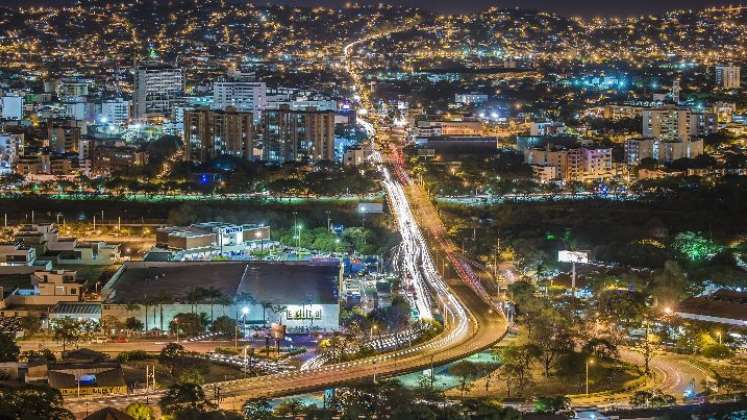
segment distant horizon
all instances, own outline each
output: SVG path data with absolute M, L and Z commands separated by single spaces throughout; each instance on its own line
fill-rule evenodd
M 347 3 L 355 3 L 373 5 L 381 3 L 395 5 L 414 7 L 439 13 L 476 13 L 492 7 L 503 8 L 515 8 L 551 12 L 568 17 L 576 16 L 591 17 L 616 17 L 637 16 L 651 14 L 661 14 L 672 10 L 689 9 L 698 10 L 716 6 L 747 6 L 747 1 L 719 0 L 629 0 L 623 3 L 607 3 L 590 0 L 566 0 L 562 1 L 548 0 L 469 0 L 461 2 L 455 2 L 448 0 L 415 0 L 393 1 L 364 0 L 351 2 L 347 0 L 263 0 L 255 2 L 249 1 L 245 2 L 266 5 L 278 4 L 299 7 L 313 7 L 317 6 L 334 7 L 342 7 Z M 76 0 L 22 0 L 12 5 L 3 5 L 4 7 L 13 8 L 30 5 L 40 5 L 55 6 L 73 4 Z M 241 1 L 229 0 L 237 3 Z

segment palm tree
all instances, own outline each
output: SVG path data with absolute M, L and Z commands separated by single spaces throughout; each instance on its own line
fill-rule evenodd
M 207 299 L 210 304 L 210 322 L 213 322 L 214 318 L 214 305 L 220 301 L 221 301 L 224 296 L 222 292 L 218 289 L 212 286 L 208 288 L 203 290 L 202 294 L 203 298 Z
M 163 333 L 164 330 L 163 309 L 163 304 L 169 304 L 174 303 L 175 300 L 173 296 L 165 293 L 166 292 L 162 292 L 155 298 L 155 303 L 159 305 L 160 319 L 160 329 Z M 154 318 L 155 321 L 155 315 Z
M 267 323 L 266 314 L 266 310 L 272 306 L 272 303 L 268 301 L 264 301 L 262 302 L 261 302 L 263 313 L 263 324 L 265 324 Z
M 195 314 L 195 306 L 202 298 L 204 289 L 200 287 L 196 287 L 198 288 L 193 288 L 186 294 L 185 298 L 186 302 L 191 305 L 191 313 Z

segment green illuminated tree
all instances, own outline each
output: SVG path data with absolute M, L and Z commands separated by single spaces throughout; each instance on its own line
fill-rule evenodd
M 723 250 L 723 246 L 718 244 L 713 241 L 706 238 L 699 232 L 697 233 L 689 231 L 678 233 L 671 246 L 689 261 L 698 264 L 711 260 L 715 256 Z

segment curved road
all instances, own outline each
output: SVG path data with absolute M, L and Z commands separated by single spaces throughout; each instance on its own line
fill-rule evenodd
M 418 370 L 462 358 L 493 345 L 505 334 L 508 325 L 498 311 L 493 309 L 483 290 L 474 283 L 474 274 L 462 267 L 455 268 L 465 286 L 449 287 L 437 272 L 423 234 L 413 214 L 404 187 L 396 178 L 391 176 L 380 155 L 377 151 L 373 158 L 384 177 L 384 185 L 391 208 L 395 216 L 411 263 L 407 265 L 417 293 L 416 299 L 424 317 L 429 318 L 433 305 L 444 309 L 446 321 L 443 333 L 428 342 L 408 348 L 355 361 L 334 364 L 314 369 L 210 384 L 205 386 L 207 395 L 212 396 L 218 388 L 221 396 L 220 407 L 227 409 L 239 409 L 247 399 L 262 397 L 277 397 L 325 389 L 333 386 L 380 376 L 389 376 Z M 125 406 L 134 401 L 145 401 L 146 395 L 129 395 L 118 397 L 85 397 L 66 400 L 66 405 L 75 412 L 92 411 L 102 406 Z M 150 394 L 149 402 L 156 402 L 164 391 Z M 375 134 L 371 125 L 363 121 L 373 138 Z M 355 42 L 344 48 L 347 57 Z M 441 223 L 429 217 L 427 223 Z M 443 246 L 444 242 L 436 237 L 438 246 Z M 447 253 L 455 257 L 453 250 L 447 249 Z

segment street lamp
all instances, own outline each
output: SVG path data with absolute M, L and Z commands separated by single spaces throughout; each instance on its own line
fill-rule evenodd
M 589 366 L 594 364 L 594 359 L 592 358 L 587 358 L 585 363 L 586 377 L 585 387 L 586 395 L 590 394 L 589 393 Z

